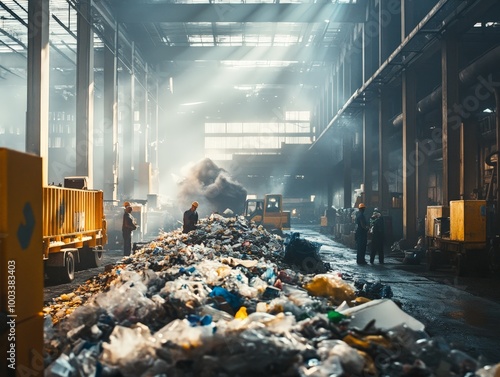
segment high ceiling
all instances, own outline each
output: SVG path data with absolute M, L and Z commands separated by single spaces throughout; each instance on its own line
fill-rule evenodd
M 178 104 L 198 104 L 189 109 L 197 109 L 209 118 L 226 118 L 237 112 L 239 116 L 247 117 L 258 112 L 268 114 L 279 109 L 296 107 L 308 109 L 313 92 L 323 81 L 331 62 L 336 58 L 347 31 L 356 22 L 362 22 L 365 17 L 365 5 L 356 0 L 314 1 L 250 1 L 164 1 L 133 1 L 109 0 L 110 13 L 115 16 L 120 26 L 125 29 L 142 53 L 148 63 L 157 68 L 160 74 L 173 79 L 173 88 Z
M 257 1 L 207 0 L 106 0 L 94 2 L 95 47 L 99 50 L 106 42 L 102 35 L 103 11 L 115 19 L 121 34 L 127 36 L 148 66 L 149 70 L 165 81 L 171 80 L 172 99 L 178 104 L 204 104 L 207 118 L 239 109 L 251 114 L 263 108 L 273 111 L 278 108 L 307 109 L 314 92 L 323 81 L 331 62 L 339 56 L 340 47 L 355 23 L 362 22 L 366 19 L 366 0 Z M 65 93 L 70 93 L 76 65 L 77 25 L 77 0 L 50 0 L 51 83 L 61 86 Z M 0 5 L 0 79 L 26 80 L 27 38 L 27 18 L 28 0 L 1 0 Z M 121 62 L 131 61 L 129 51 L 120 46 Z M 69 76 L 69 85 L 63 78 Z
M 248 112 L 244 116 L 264 108 L 272 111 L 278 108 L 291 107 L 308 108 L 313 93 L 323 81 L 330 64 L 339 54 L 341 45 L 353 24 L 364 20 L 366 16 L 366 3 L 357 0 L 311 1 L 223 1 L 109 0 L 110 13 L 116 17 L 119 26 L 127 31 L 147 62 L 158 70 L 160 75 L 173 78 L 173 90 L 179 103 L 205 105 L 206 115 L 213 117 L 221 113 Z

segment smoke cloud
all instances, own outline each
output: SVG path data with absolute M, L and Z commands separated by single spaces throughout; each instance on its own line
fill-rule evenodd
M 232 179 L 227 171 L 217 166 L 212 160 L 206 158 L 186 169 L 185 177 L 178 184 L 178 202 L 188 209 L 192 201 L 198 201 L 200 204 L 198 211 L 201 215 L 207 215 L 213 212 L 217 212 L 221 213 L 229 208 L 236 214 L 243 214 L 247 191 L 242 185 Z

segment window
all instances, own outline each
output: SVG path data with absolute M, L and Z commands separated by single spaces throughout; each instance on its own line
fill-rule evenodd
M 254 122 L 243 123 L 239 122 L 227 123 L 205 123 L 205 156 L 214 160 L 231 160 L 233 154 L 279 154 L 283 143 L 288 144 L 311 144 L 314 139 L 311 128 L 309 111 L 291 111 L 285 113 L 285 120 L 281 122 L 258 123 Z

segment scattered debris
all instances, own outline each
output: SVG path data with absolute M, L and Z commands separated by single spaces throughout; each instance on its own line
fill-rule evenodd
M 425 333 L 421 324 L 397 308 L 393 301 L 391 288 L 378 283 L 355 281 L 353 285 L 341 278 L 341 274 L 325 270 L 319 274 L 304 273 L 285 262 L 284 239 L 240 218 L 212 215 L 202 221 L 197 229 L 185 235 L 178 230 L 161 234 L 154 240 L 69 294 L 61 295 L 43 309 L 46 315 L 45 342 L 46 376 L 301 376 L 414 376 L 419 375 L 464 376 L 477 370 L 481 377 L 492 377 L 499 366 L 486 366 Z

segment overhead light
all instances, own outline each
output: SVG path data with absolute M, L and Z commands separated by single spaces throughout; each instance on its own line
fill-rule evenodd
M 244 91 L 248 91 L 253 90 L 253 86 L 249 85 L 236 85 L 235 84 L 234 89 Z
M 181 106 L 193 106 L 205 103 L 205 101 L 199 101 L 201 102 L 197 102 L 185 103 L 179 105 Z
M 169 80 L 169 90 L 171 93 L 172 94 L 174 93 L 173 82 L 173 77 L 170 77 Z
M 485 113 L 493 113 L 493 111 L 489 108 L 487 108 L 482 111 Z

